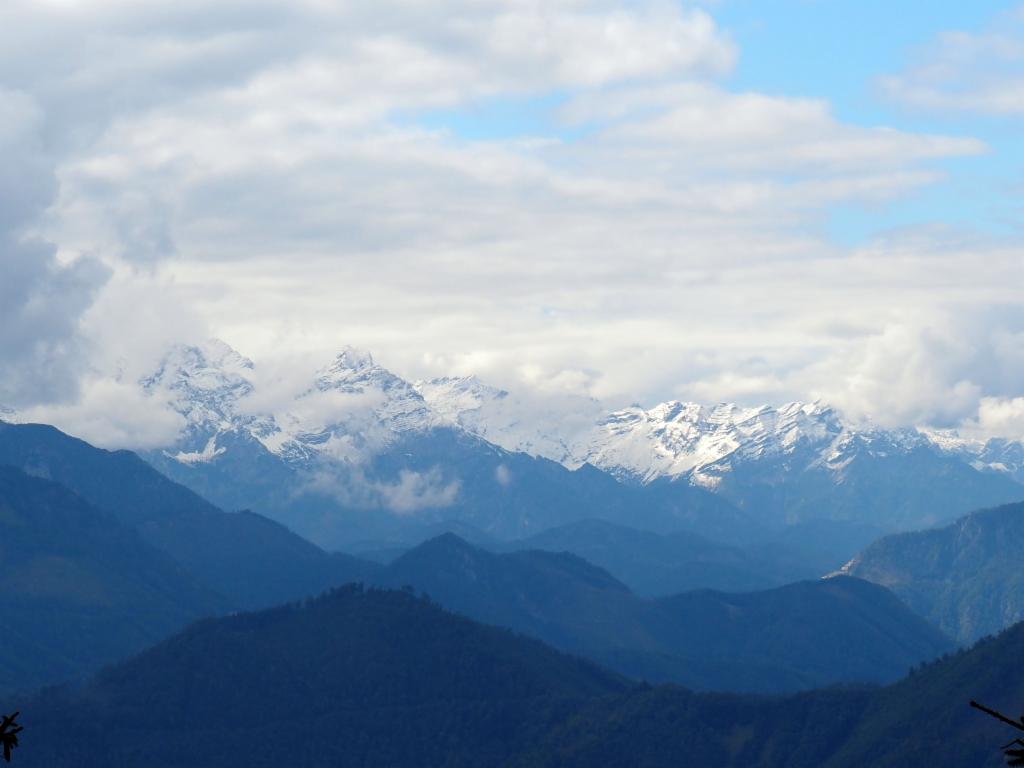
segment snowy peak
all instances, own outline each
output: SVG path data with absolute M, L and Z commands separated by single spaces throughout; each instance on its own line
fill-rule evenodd
M 955 430 L 922 430 L 923 435 L 943 452 L 959 457 L 970 464 L 976 469 L 983 472 L 994 472 L 1007 474 L 1019 482 L 1024 483 L 1024 442 L 1003 438 L 980 439 L 963 437 Z
M 320 392 L 333 391 L 361 394 L 376 391 L 391 399 L 413 400 L 422 406 L 423 398 L 412 385 L 376 363 L 370 354 L 351 347 L 345 347 L 330 364 L 316 372 L 315 386 Z
M 709 406 L 675 399 L 647 408 L 633 406 L 607 413 L 595 399 L 579 396 L 523 397 L 489 385 L 474 376 L 445 377 L 411 383 L 378 364 L 370 353 L 351 347 L 342 348 L 330 362 L 310 376 L 309 385 L 281 403 L 273 413 L 253 413 L 256 372 L 253 362 L 215 339 L 198 346 L 175 346 L 141 386 L 185 417 L 188 429 L 168 454 L 182 463 L 210 462 L 223 455 L 226 432 L 250 438 L 294 465 L 327 459 L 361 463 L 405 434 L 443 426 L 464 431 L 502 448 L 551 459 L 574 469 L 587 463 L 621 478 L 648 483 L 661 478 L 686 478 L 689 482 L 714 489 L 735 472 L 754 473 L 766 482 L 779 482 L 793 473 L 823 469 L 840 481 L 850 463 L 863 456 L 886 457 L 925 448 L 961 459 L 982 472 L 999 472 L 1024 482 L 1024 445 L 1011 440 L 967 440 L 952 432 L 848 425 L 835 410 L 819 402 L 750 407 L 727 403 Z M 0 419 L 12 420 L 17 414 L 0 411 Z
M 219 340 L 211 340 L 199 346 L 176 345 L 169 350 L 154 373 L 139 383 L 148 394 L 164 399 L 177 411 L 184 415 L 191 431 L 210 430 L 215 431 L 231 427 L 238 417 L 237 408 L 239 401 L 254 391 L 251 379 L 253 363 Z
M 772 458 L 779 459 L 816 446 L 823 447 L 835 440 L 844 430 L 834 410 L 817 403 L 790 403 L 777 408 L 766 406 L 748 408 L 726 403 L 710 407 L 691 402 L 669 401 L 645 410 L 637 406 L 614 412 L 598 424 L 596 429 L 578 445 L 578 459 L 618 475 L 649 482 L 659 477 L 675 477 L 691 474 L 694 481 L 704 485 L 716 485 L 715 477 L 732 470 L 736 464 Z
M 436 416 L 413 385 L 374 362 L 370 354 L 346 346 L 330 364 L 316 372 L 313 388 L 296 398 L 291 409 L 277 418 L 288 438 L 278 442 L 272 447 L 290 460 L 306 460 L 315 455 L 355 462 L 382 449 L 403 433 L 428 429 L 439 424 L 442 420 Z
M 251 439 L 292 464 L 305 464 L 325 458 L 354 462 L 361 461 L 388 444 L 400 433 L 428 428 L 441 422 L 412 385 L 376 363 L 369 353 L 345 346 L 330 363 L 314 373 L 309 387 L 272 413 L 254 413 L 246 399 L 256 392 L 255 365 L 223 342 L 211 341 L 199 346 L 178 345 L 170 350 L 154 373 L 140 382 L 145 390 L 185 417 L 189 426 L 177 444 L 165 453 L 185 465 L 213 461 L 224 454 L 222 437 L 229 432 Z
M 345 347 L 338 353 L 333 361 L 317 373 L 317 387 L 322 389 L 333 388 L 342 388 L 350 383 L 356 386 L 360 382 L 386 371 L 376 364 L 371 354 L 352 347 Z

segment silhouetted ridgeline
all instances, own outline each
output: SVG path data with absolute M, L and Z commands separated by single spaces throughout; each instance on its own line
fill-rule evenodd
M 411 594 L 347 587 L 303 604 L 205 621 L 76 690 L 52 690 L 20 703 L 26 728 L 18 764 L 40 768 L 131 766 L 290 766 L 505 766 L 558 768 L 674 768 L 678 765 L 775 768 L 931 767 L 998 766 L 1002 730 L 966 706 L 971 695 L 1008 710 L 1024 698 L 1024 680 L 1018 670 L 1024 647 L 1022 625 L 971 650 L 928 666 L 890 688 L 815 691 L 785 698 L 693 693 L 679 688 L 638 686 L 536 642 L 453 615 Z
M 374 565 L 342 555 L 331 555 L 265 517 L 246 512 L 225 513 L 183 486 L 167 479 L 131 451 L 104 451 L 45 425 L 12 425 L 0 422 L 0 465 L 16 466 L 29 474 L 50 479 L 70 489 L 97 508 L 108 512 L 136 531 L 146 542 L 170 556 L 194 577 L 227 598 L 235 606 L 249 608 L 264 607 L 318 593 L 330 587 L 362 578 L 374 570 Z
M 445 534 L 409 551 L 374 577 L 377 582 L 394 588 L 409 584 L 425 592 L 442 605 L 477 620 L 521 631 L 569 652 L 581 654 L 629 676 L 654 682 L 674 682 L 700 689 L 757 692 L 793 691 L 838 682 L 891 682 L 903 676 L 910 667 L 953 649 L 953 643 L 880 586 L 849 577 L 803 582 L 747 594 L 701 590 L 655 600 L 642 600 L 602 569 L 568 553 L 529 551 L 495 554 L 474 547 L 453 534 Z
M 0 691 L 27 689 L 75 678 L 151 645 L 197 618 L 226 611 L 231 603 L 206 587 L 171 558 L 145 542 L 135 531 L 56 483 L 29 476 L 12 467 L 0 466 L 0 614 L 4 626 L 0 635 Z

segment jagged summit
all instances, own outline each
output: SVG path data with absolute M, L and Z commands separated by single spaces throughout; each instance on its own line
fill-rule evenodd
M 578 444 L 576 458 L 612 472 L 649 482 L 659 477 L 676 477 L 691 473 L 701 485 L 714 485 L 716 476 L 731 470 L 734 464 L 792 455 L 809 447 L 830 445 L 844 433 L 845 428 L 835 410 L 818 403 L 790 403 L 779 407 L 763 406 L 748 408 L 726 403 L 710 407 L 691 402 L 669 401 L 647 409 L 634 406 L 611 413 L 591 434 L 583 437 Z
M 176 445 L 165 450 L 165 454 L 186 465 L 212 461 L 225 454 L 224 444 L 228 436 L 257 441 L 272 453 L 293 464 L 305 464 L 323 457 L 353 462 L 387 444 L 394 435 L 405 431 L 428 428 L 439 421 L 412 385 L 376 363 L 370 353 L 345 346 L 328 365 L 313 373 L 311 385 L 275 412 L 256 413 L 246 400 L 255 392 L 255 364 L 221 341 L 212 340 L 200 345 L 177 345 L 169 350 L 154 373 L 140 382 L 145 390 L 185 417 L 188 426 Z
M 220 455 L 216 437 L 230 431 L 248 433 L 274 453 L 299 462 L 327 453 L 351 460 L 361 452 L 378 450 L 399 434 L 442 426 L 454 427 L 509 450 L 552 459 L 575 469 L 587 463 L 617 476 L 648 483 L 658 479 L 687 477 L 695 484 L 713 488 L 738 467 L 757 464 L 783 473 L 817 467 L 839 474 L 857 455 L 903 454 L 926 446 L 962 459 L 980 471 L 1001 472 L 1024 480 L 1024 445 L 1008 440 L 970 441 L 948 431 L 894 430 L 847 423 L 838 411 L 819 401 L 745 407 L 730 402 L 711 405 L 675 400 L 645 408 L 637 404 L 608 413 L 592 398 L 574 397 L 541 401 L 524 400 L 471 375 L 409 382 L 378 364 L 369 352 L 350 346 L 342 347 L 332 361 L 315 373 L 309 387 L 280 412 L 254 415 L 241 404 L 254 390 L 255 364 L 219 339 L 199 345 L 176 345 L 142 385 L 151 394 L 163 398 L 187 420 L 188 428 L 173 456 L 184 462 L 207 461 Z
M 923 434 L 933 443 L 949 454 L 959 456 L 980 471 L 1005 473 L 1009 475 L 1019 482 L 1024 482 L 1024 442 L 1005 438 L 997 438 L 981 439 L 961 436 L 957 430 L 922 430 Z
M 307 379 L 288 383 L 295 395 L 274 398 L 274 404 L 260 408 L 258 367 L 220 341 L 201 345 L 174 347 L 142 386 L 185 417 L 187 427 L 178 442 L 162 452 L 178 464 L 195 466 L 224 460 L 249 468 L 261 452 L 311 477 L 341 466 L 360 473 L 395 447 L 449 430 L 510 452 L 553 460 L 573 470 L 588 466 L 639 485 L 680 482 L 715 492 L 731 503 L 775 524 L 798 523 L 825 514 L 840 520 L 868 519 L 892 527 L 935 522 L 980 498 L 992 503 L 1017 499 L 1013 478 L 1024 479 L 1024 446 L 1010 441 L 990 441 L 981 445 L 911 429 L 890 429 L 849 422 L 836 410 L 819 401 L 748 407 L 731 403 L 708 405 L 674 399 L 651 407 L 632 406 L 609 412 L 596 400 L 584 396 L 526 397 L 487 384 L 475 376 L 448 377 L 410 382 L 377 363 L 370 353 L 346 346 Z M 457 486 L 458 469 L 442 447 L 421 448 L 383 461 L 393 473 L 357 490 L 361 494 L 415 497 L 426 488 Z M 890 489 L 871 514 L 863 512 L 865 488 L 881 484 Z M 929 503 L 927 514 L 905 498 L 922 484 L 939 495 Z M 995 483 L 975 476 L 979 473 L 1005 476 Z M 418 445 L 443 446 L 444 440 Z
M 373 357 L 369 352 L 350 346 L 345 346 L 338 353 L 333 361 L 321 371 L 320 376 L 328 380 L 334 377 L 345 377 L 365 372 L 369 369 L 381 369 L 376 364 Z
M 422 403 L 423 399 L 411 384 L 375 362 L 371 354 L 352 347 L 345 347 L 339 352 L 331 363 L 317 371 L 315 378 L 315 388 L 321 392 L 331 390 L 352 393 L 364 393 L 370 390 L 378 390 L 406 400 L 412 400 Z

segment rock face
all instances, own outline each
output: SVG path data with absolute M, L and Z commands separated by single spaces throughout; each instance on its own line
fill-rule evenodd
M 870 546 L 843 569 L 847 573 L 889 587 L 917 612 L 963 643 L 968 643 L 1001 630 L 1024 619 L 1024 571 L 1022 567 L 1021 543 L 1024 539 L 1024 504 L 1014 504 L 971 514 L 942 529 L 900 534 L 884 538 Z

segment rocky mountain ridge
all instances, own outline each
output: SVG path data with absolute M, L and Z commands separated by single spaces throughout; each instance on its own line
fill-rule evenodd
M 255 391 L 255 365 L 221 342 L 212 341 L 199 346 L 177 346 L 168 353 L 159 369 L 141 382 L 145 390 L 184 416 L 188 425 L 172 455 L 183 463 L 211 460 L 222 452 L 216 437 L 230 431 L 248 433 L 273 453 L 300 464 L 320 455 L 355 462 L 387 445 L 398 435 L 444 426 L 455 427 L 503 448 L 557 461 L 572 469 L 587 463 L 621 478 L 648 483 L 660 478 L 686 478 L 691 482 L 714 490 L 726 474 L 751 464 L 774 464 L 780 473 L 822 468 L 838 476 L 860 452 L 879 457 L 925 449 L 961 459 L 979 471 L 999 473 L 1019 479 L 1024 475 L 1024 443 L 1011 440 L 975 441 L 961 438 L 954 432 L 911 428 L 891 429 L 848 424 L 837 410 L 819 402 L 750 407 L 726 403 L 711 406 L 671 400 L 648 408 L 633 406 L 606 413 L 595 399 L 571 397 L 560 405 L 576 411 L 553 419 L 537 406 L 469 375 L 408 382 L 375 362 L 371 354 L 346 346 L 330 363 L 315 373 L 309 386 L 278 412 L 256 413 L 245 403 Z

